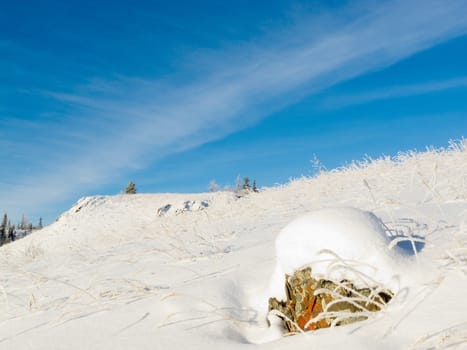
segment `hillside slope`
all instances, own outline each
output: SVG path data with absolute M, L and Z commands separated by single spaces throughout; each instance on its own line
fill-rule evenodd
M 145 194 L 89 197 L 82 199 L 54 223 L 35 234 L 0 249 L 0 349 L 163 349 L 170 348 L 197 349 L 285 348 L 354 349 L 467 349 L 466 291 L 467 287 L 467 144 L 463 141 L 447 149 L 400 155 L 394 159 L 384 158 L 293 181 L 286 185 L 268 189 L 239 198 L 227 192 L 199 194 Z M 277 327 L 267 323 L 267 305 L 275 262 L 275 238 L 285 225 L 300 215 L 321 207 L 350 206 L 374 212 L 392 232 L 424 239 L 424 246 L 410 267 L 419 277 L 414 284 L 402 286 L 385 310 L 363 322 L 291 337 L 282 337 Z

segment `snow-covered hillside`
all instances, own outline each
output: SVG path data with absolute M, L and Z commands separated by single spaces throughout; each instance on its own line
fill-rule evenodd
M 82 199 L 53 224 L 34 234 L 0 249 L 0 349 L 239 349 L 248 348 L 271 349 L 467 349 L 467 182 L 467 143 L 462 141 L 445 150 L 406 154 L 352 165 L 344 169 L 322 173 L 314 178 L 304 178 L 240 198 L 226 192 L 199 194 L 145 194 L 91 197 Z M 294 257 L 307 255 L 296 235 L 291 241 L 283 232 L 275 247 L 276 237 L 289 222 L 306 213 L 326 207 L 357 207 L 373 213 L 383 221 L 386 233 L 393 236 L 400 247 L 420 250 L 405 261 L 404 266 L 391 272 L 400 283 L 393 288 L 396 295 L 383 311 L 376 313 L 366 321 L 283 338 L 276 321 L 268 324 L 267 303 L 278 283 L 276 275 L 276 250 L 280 261 L 295 261 Z M 336 238 L 327 240 L 316 234 L 316 248 L 346 252 L 341 247 L 351 247 L 350 251 L 368 252 L 374 263 L 386 263 L 379 248 L 372 249 L 371 228 L 373 216 L 364 214 L 369 223 L 350 221 L 336 229 L 332 218 L 307 220 L 305 225 L 336 233 Z M 364 234 L 356 234 L 358 227 L 368 231 Z M 340 221 L 338 208 L 333 215 Z M 314 249 L 313 241 L 306 243 Z

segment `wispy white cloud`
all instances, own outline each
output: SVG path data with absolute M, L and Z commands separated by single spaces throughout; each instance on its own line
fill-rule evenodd
M 431 82 L 427 82 L 419 84 L 414 84 L 382 88 L 378 90 L 374 90 L 367 92 L 358 93 L 333 97 L 322 101 L 321 105 L 327 108 L 340 108 L 352 105 L 362 104 L 379 100 L 413 96 L 437 92 L 441 92 L 447 90 L 467 87 L 467 77 L 462 77 L 453 79 Z
M 141 168 L 157 159 L 222 137 L 236 130 L 249 126 L 271 113 L 305 96 L 366 72 L 383 68 L 424 49 L 467 32 L 467 3 L 463 1 L 392 1 L 359 7 L 360 13 L 350 8 L 341 18 L 320 18 L 304 15 L 296 26 L 248 43 L 234 44 L 221 52 L 198 52 L 184 69 L 190 72 L 158 80 L 149 80 L 121 77 L 114 80 L 97 79 L 90 80 L 90 84 L 65 91 L 41 91 L 40 93 L 67 107 L 67 115 L 52 121 L 57 128 L 56 139 L 64 139 L 71 144 L 49 152 L 42 163 L 37 163 L 32 171 L 17 178 L 18 186 L 1 186 L 0 208 L 31 211 L 76 195 L 85 189 L 96 188 L 100 185 L 114 181 L 121 174 L 129 170 Z M 310 31 L 308 23 L 321 23 L 319 35 Z M 50 131 L 41 126 L 38 131 L 49 135 Z

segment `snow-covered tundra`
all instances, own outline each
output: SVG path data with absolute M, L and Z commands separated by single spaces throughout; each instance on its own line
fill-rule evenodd
M 392 159 L 383 158 L 293 181 L 286 185 L 267 189 L 239 199 L 227 192 L 199 194 L 145 194 L 91 197 L 82 199 L 53 224 L 35 234 L 0 248 L 0 349 L 325 349 L 467 349 L 467 301 L 465 295 L 467 288 L 467 145 L 464 140 L 445 150 L 401 154 Z M 268 322 L 268 297 L 283 293 L 283 273 L 305 264 L 311 264 L 314 272 L 339 278 L 352 273 L 391 287 L 395 295 L 386 307 L 363 322 L 286 337 L 281 332 L 279 322 Z M 183 205 L 184 210 L 163 211 L 159 208 L 176 208 L 185 203 L 210 203 L 202 207 Z

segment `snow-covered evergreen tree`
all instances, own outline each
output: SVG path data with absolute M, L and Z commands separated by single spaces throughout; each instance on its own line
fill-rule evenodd
M 241 190 L 241 178 L 239 174 L 236 179 L 234 192 L 239 193 Z
M 213 180 L 211 180 L 209 184 L 208 188 L 210 192 L 215 192 L 219 191 L 220 188 L 218 184 Z
M 256 181 L 256 180 L 253 181 L 252 190 L 254 192 L 258 192 Z
M 250 190 L 251 188 L 250 184 L 249 183 L 249 179 L 248 177 L 244 177 L 244 180 L 242 188 L 244 190 Z
M 18 228 L 22 230 L 26 230 L 28 227 L 28 222 L 24 214 L 23 213 L 19 226 L 18 224 Z

